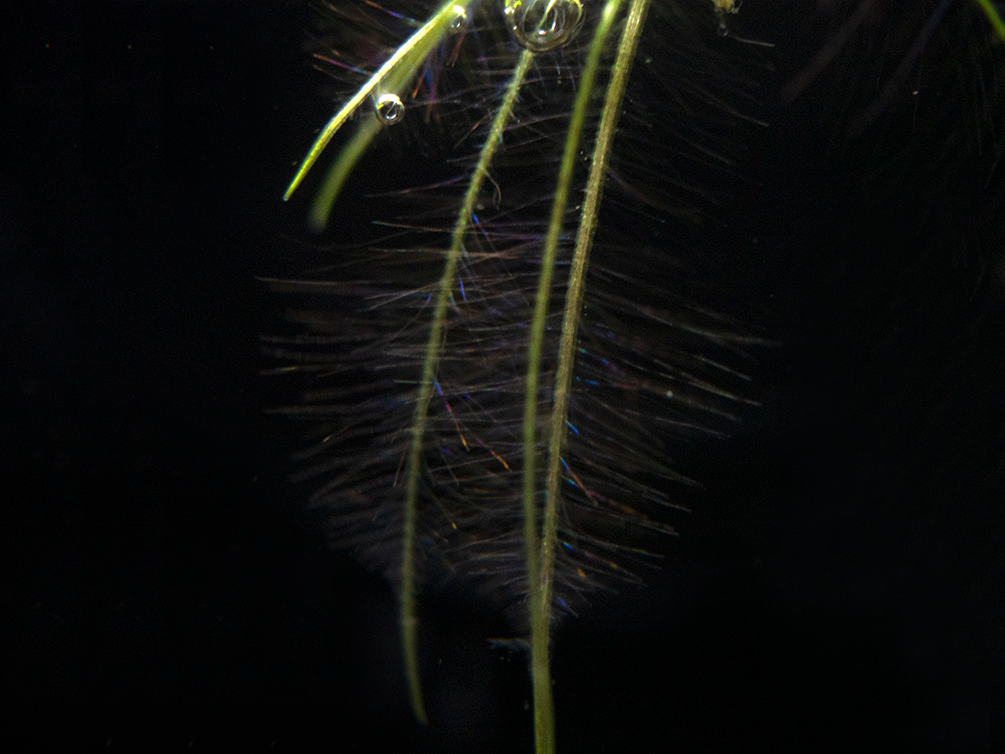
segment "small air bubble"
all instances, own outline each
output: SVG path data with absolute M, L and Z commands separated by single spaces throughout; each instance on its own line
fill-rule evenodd
M 447 29 L 450 34 L 457 34 L 464 30 L 467 25 L 468 19 L 468 15 L 464 7 L 456 5 L 452 9 L 454 16 L 449 22 Z
M 580 27 L 583 19 L 583 8 L 580 0 L 506 0 L 504 12 L 509 28 L 521 45 L 535 52 L 550 50 L 566 44 L 573 39 Z
M 376 112 L 381 121 L 386 125 L 395 125 L 403 120 L 405 108 L 399 96 L 395 94 L 383 94 L 378 97 Z

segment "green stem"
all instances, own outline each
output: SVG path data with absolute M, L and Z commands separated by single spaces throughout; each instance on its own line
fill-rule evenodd
M 992 27 L 1002 41 L 1005 41 L 1005 23 L 991 0 L 975 0 L 985 14 Z
M 552 571 L 555 552 L 553 544 L 557 530 L 557 514 L 561 464 L 566 434 L 569 395 L 571 387 L 577 334 L 585 286 L 586 272 L 612 147 L 628 78 L 651 0 L 631 0 L 628 16 L 609 81 L 593 154 L 576 242 L 571 264 L 560 341 L 548 445 L 548 467 L 546 489 L 546 512 L 542 535 L 545 542 L 542 566 L 544 572 Z M 545 598 L 550 602 L 550 587 Z
M 377 117 L 362 119 L 355 133 L 348 143 L 341 149 L 337 158 L 329 169 L 321 189 L 313 201 L 309 218 L 310 227 L 317 232 L 323 231 L 327 224 L 331 210 L 344 183 L 360 158 L 364 154 L 382 126 Z
M 413 80 L 422 62 L 440 43 L 460 11 L 466 11 L 476 0 L 450 0 L 438 10 L 434 16 L 399 47 L 395 52 L 327 123 L 311 147 L 284 195 L 284 201 L 289 199 L 337 132 L 368 97 L 377 93 L 400 94 L 408 82 Z M 344 150 L 340 162 L 345 162 L 339 169 L 343 174 L 343 181 L 365 150 L 364 146 L 351 150 Z M 337 189 L 329 195 L 327 207 L 320 207 L 316 204 L 312 212 L 312 221 L 316 226 L 320 217 L 325 219 L 337 195 Z
M 531 637 L 531 669 L 534 697 L 536 746 L 538 754 L 552 754 L 555 750 L 554 712 L 550 673 L 549 647 L 554 550 L 557 537 L 557 498 L 547 499 L 542 529 L 538 528 L 536 470 L 538 391 L 548 305 L 559 242 L 583 129 L 601 56 L 622 0 L 607 0 L 592 39 L 574 103 L 560 168 L 545 242 L 530 334 L 523 425 L 523 504 L 524 534 L 527 563 Z
M 533 52 L 524 51 L 513 74 L 479 157 L 453 230 L 451 244 L 440 281 L 425 355 L 417 399 L 406 468 L 406 490 L 400 597 L 400 617 L 404 655 L 413 713 L 422 724 L 427 720 L 423 702 L 419 675 L 415 607 L 415 576 L 414 557 L 419 486 L 422 472 L 422 443 L 428 419 L 428 408 L 435 388 L 436 376 L 446 331 L 446 316 L 452 297 L 457 268 L 463 252 L 464 241 L 476 203 L 490 164 L 500 143 L 505 126 L 511 116 L 518 93 L 533 58 Z

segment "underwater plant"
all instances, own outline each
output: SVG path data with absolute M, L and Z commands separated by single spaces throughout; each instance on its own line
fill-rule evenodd
M 738 270 L 757 261 L 714 246 L 714 204 L 748 180 L 734 155 L 761 127 L 755 88 L 769 68 L 763 45 L 732 34 L 739 3 L 728 0 L 603 0 L 457 0 L 433 8 L 421 1 L 382 4 L 362 1 L 324 5 L 315 60 L 338 84 L 341 106 L 319 134 L 285 194 L 293 197 L 330 144 L 338 151 L 309 212 L 313 228 L 322 232 L 340 201 L 377 223 L 373 231 L 329 228 L 334 254 L 308 279 L 270 281 L 274 289 L 314 301 L 289 313 L 297 332 L 265 339 L 270 353 L 308 380 L 301 404 L 284 410 L 316 427 L 300 478 L 319 480 L 312 502 L 331 513 L 331 541 L 387 575 L 398 591 L 402 649 L 414 717 L 425 723 L 416 617 L 419 585 L 441 579 L 470 580 L 506 608 L 529 656 L 537 752 L 556 749 L 549 648 L 556 625 L 604 583 L 637 582 L 671 528 L 670 513 L 687 507 L 680 490 L 698 487 L 676 460 L 725 435 L 755 401 L 747 374 L 754 350 L 772 343 L 749 311 L 735 317 Z M 789 91 L 793 98 L 828 64 L 825 53 Z M 993 3 L 975 0 L 997 34 L 1005 36 Z M 878 115 L 868 110 L 853 127 L 867 128 Z M 393 154 L 412 157 L 397 175 Z M 928 17 L 937 24 L 949 1 Z M 869 101 L 884 107 L 884 92 Z

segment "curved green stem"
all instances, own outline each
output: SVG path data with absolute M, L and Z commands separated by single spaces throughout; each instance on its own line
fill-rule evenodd
M 413 711 L 418 720 L 425 723 L 426 719 L 419 676 L 415 608 L 415 582 L 414 555 L 419 487 L 422 470 L 422 443 L 428 419 L 428 408 L 435 388 L 437 371 L 446 330 L 446 316 L 453 294 L 458 265 L 463 253 L 465 236 L 488 168 L 500 143 L 505 126 L 511 115 L 519 91 L 533 58 L 533 52 L 523 51 L 480 154 L 452 233 L 452 239 L 440 281 L 420 381 L 407 459 L 405 508 L 400 597 L 400 614 L 403 648 Z
M 995 32 L 1002 41 L 1005 41 L 1005 23 L 992 1 L 993 0 L 975 0 L 982 9 Z
M 544 248 L 529 341 L 523 424 L 523 524 L 527 563 L 531 637 L 531 668 L 534 703 L 536 749 L 539 754 L 552 754 L 555 749 L 554 716 L 549 657 L 552 581 L 557 533 L 557 497 L 546 500 L 542 529 L 538 527 L 536 462 L 539 376 L 550 292 L 561 232 L 583 130 L 601 56 L 622 0 L 607 0 L 592 39 L 574 103 L 560 166 Z M 549 453 L 559 454 L 561 449 L 549 448 Z
M 309 223 L 312 229 L 317 232 L 323 231 L 327 224 L 330 213 L 343 184 L 382 127 L 378 119 L 374 117 L 362 119 L 355 133 L 348 143 L 342 148 L 336 160 L 330 167 L 320 191 L 312 202 Z
M 631 0 L 628 16 L 609 81 L 593 154 L 576 242 L 571 263 L 560 340 L 551 418 L 549 428 L 545 516 L 543 536 L 553 535 L 557 530 L 557 513 L 561 465 L 566 433 L 569 395 L 575 358 L 577 333 L 585 287 L 586 272 L 612 147 L 628 78 L 651 0 Z M 545 544 L 542 568 L 547 573 L 553 568 L 554 548 Z
M 290 198 L 336 133 L 371 94 L 380 93 L 400 94 L 408 82 L 414 79 L 421 63 L 439 44 L 460 12 L 465 12 L 476 0 L 448 0 L 433 17 L 400 46 L 380 68 L 332 118 L 322 130 L 311 147 L 284 195 L 284 201 Z M 346 177 L 365 150 L 365 145 L 361 148 L 343 151 L 346 162 L 340 169 Z M 316 205 L 313 212 L 315 225 L 319 215 L 325 218 L 337 194 L 337 189 L 329 195 L 327 207 L 321 213 Z

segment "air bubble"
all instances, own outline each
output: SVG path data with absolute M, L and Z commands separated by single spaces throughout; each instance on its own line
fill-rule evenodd
M 504 12 L 508 26 L 518 41 L 525 47 L 536 52 L 550 50 L 568 43 L 577 34 L 583 19 L 583 8 L 580 0 L 506 0 Z
M 385 125 L 393 125 L 402 121 L 404 116 L 405 108 L 399 96 L 395 94 L 383 94 L 378 97 L 376 110 L 377 115 Z
M 464 7 L 456 5 L 452 9 L 454 16 L 449 22 L 447 28 L 448 32 L 452 34 L 457 34 L 464 30 L 468 22 L 468 14 Z

